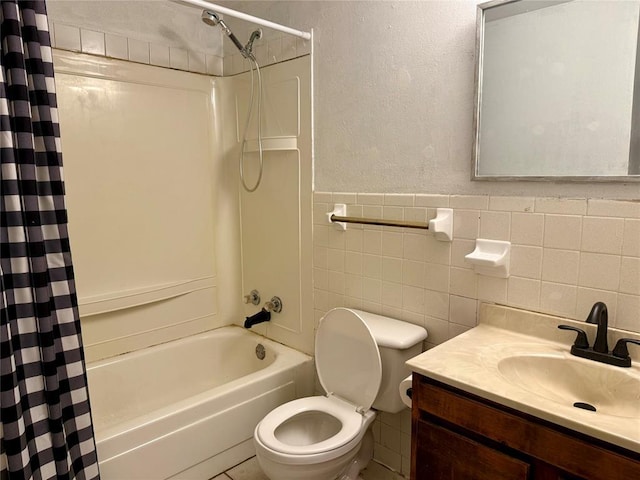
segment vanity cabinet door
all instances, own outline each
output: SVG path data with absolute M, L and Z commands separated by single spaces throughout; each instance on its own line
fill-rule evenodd
M 415 473 L 414 480 L 528 480 L 530 466 L 526 463 L 425 420 L 419 420 L 416 424 L 417 453 L 413 470 Z

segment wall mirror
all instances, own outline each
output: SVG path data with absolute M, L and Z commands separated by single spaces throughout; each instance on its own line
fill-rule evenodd
M 472 180 L 610 181 L 627 182 L 640 181 L 640 38 L 639 30 L 640 0 L 498 0 L 479 5 L 477 23 L 475 136 L 472 171 Z

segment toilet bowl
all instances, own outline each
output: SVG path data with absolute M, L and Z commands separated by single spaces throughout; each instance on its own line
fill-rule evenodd
M 257 458 L 265 474 L 272 480 L 332 480 L 338 478 L 342 480 L 355 480 L 371 458 L 373 450 L 373 436 L 370 428 L 377 413 L 372 407 L 378 399 L 387 411 L 399 411 L 403 406 L 396 387 L 403 378 L 398 376 L 405 372 L 404 361 L 420 353 L 422 340 L 426 337 L 426 331 L 421 327 L 365 312 L 338 307 L 328 312 L 319 324 L 315 345 L 317 374 L 326 395 L 301 398 L 284 404 L 270 412 L 256 427 L 254 437 Z M 378 398 L 381 391 L 388 392 L 389 388 L 381 389 L 382 383 L 396 383 L 395 398 Z M 385 355 L 385 369 L 381 356 L 381 346 L 402 353 L 393 355 Z

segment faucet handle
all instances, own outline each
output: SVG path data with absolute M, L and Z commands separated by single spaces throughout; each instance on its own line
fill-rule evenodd
M 576 332 L 577 334 L 573 347 L 578 348 L 585 349 L 589 348 L 589 344 L 587 336 L 585 331 L 579 328 L 567 325 L 558 325 L 558 329 L 564 330 L 568 330 Z
M 622 358 L 628 358 L 629 354 L 627 346 L 627 343 L 632 343 L 640 346 L 640 340 L 633 339 L 629 338 L 623 338 L 618 340 L 612 352 L 614 356 Z

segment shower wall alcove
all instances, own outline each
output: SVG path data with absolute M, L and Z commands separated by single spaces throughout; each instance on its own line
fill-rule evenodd
M 242 295 L 255 287 L 263 295 L 263 302 L 275 295 L 282 297 L 285 309 L 267 326 L 259 326 L 256 331 L 308 353 L 312 349 L 313 319 L 311 297 L 311 121 L 310 62 L 309 55 L 264 68 L 264 102 L 262 124 L 265 169 L 262 185 L 254 194 L 239 193 L 238 158 L 249 95 L 250 76 L 214 77 L 64 51 L 54 50 L 54 58 L 71 239 L 86 355 L 89 362 L 231 324 L 242 324 L 243 316 L 254 313 L 258 307 L 243 307 Z M 247 145 L 245 168 L 251 176 L 256 141 Z

